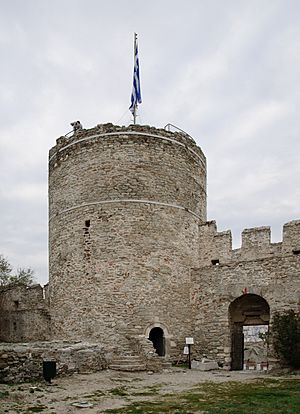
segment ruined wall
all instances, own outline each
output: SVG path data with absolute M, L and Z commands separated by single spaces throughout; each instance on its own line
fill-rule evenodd
M 270 228 L 264 227 L 245 230 L 242 234 L 242 245 L 240 249 L 231 250 L 230 232 L 217 233 L 215 223 L 208 223 L 202 227 L 202 233 L 206 232 L 206 239 L 200 238 L 202 257 L 204 265 L 192 270 L 192 300 L 194 308 L 196 347 L 196 352 L 209 354 L 213 359 L 230 364 L 230 335 L 229 306 L 232 301 L 244 294 L 254 293 L 264 298 L 270 306 L 271 320 L 274 312 L 289 309 L 297 310 L 300 304 L 300 221 L 292 221 L 284 226 L 282 243 L 270 243 Z
M 48 308 L 48 301 L 44 291 L 40 285 L 36 285 L 29 287 L 22 285 L 12 287 L 8 287 L 0 292 L 0 342 L 27 342 L 39 340 L 45 340 L 50 338 L 50 318 Z
M 204 155 L 191 138 L 185 135 L 142 126 L 118 127 L 110 125 L 101 125 L 94 129 L 80 132 L 69 140 L 61 138 L 50 152 L 49 171 L 50 298 L 53 333 L 56 338 L 69 338 L 96 339 L 105 343 L 121 341 L 121 336 L 127 333 L 144 334 L 151 325 L 160 324 L 168 335 L 170 346 L 177 347 L 172 337 L 184 339 L 188 332 L 186 326 L 193 327 L 190 304 L 190 267 L 197 264 L 198 224 L 206 221 L 206 163 Z
M 0 344 L 0 383 L 17 383 L 39 379 L 43 378 L 43 361 L 56 361 L 56 371 L 58 376 L 63 374 L 84 373 L 98 371 L 107 368 L 107 360 L 109 360 L 109 353 L 97 344 L 75 343 L 69 343 L 65 342 L 46 342 L 22 344 Z

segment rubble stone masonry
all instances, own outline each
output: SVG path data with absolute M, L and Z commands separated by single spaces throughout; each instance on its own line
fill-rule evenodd
M 186 327 L 193 324 L 190 305 L 190 268 L 197 265 L 198 225 L 206 222 L 206 160 L 201 150 L 189 136 L 153 128 L 136 126 L 124 128 L 108 124 L 77 133 L 71 140 L 59 139 L 56 146 L 50 152 L 49 174 L 50 258 L 50 293 L 52 324 L 52 331 L 55 338 L 82 339 L 96 339 L 108 343 L 116 341 L 122 343 L 122 335 L 129 333 L 145 334 L 147 328 L 158 323 L 182 341 L 186 334 Z
M 46 299 L 33 300 L 33 294 L 30 290 L 0 294 L 0 324 L 2 341 L 29 341 L 50 339 L 97 344 L 103 349 L 127 349 L 129 343 L 145 353 L 149 351 L 146 343 L 152 328 L 162 329 L 165 355 L 175 361 L 181 358 L 186 337 L 194 337 L 193 356 L 200 359 L 205 355 L 226 367 L 234 369 L 241 354 L 233 347 L 243 325 L 270 324 L 275 311 L 289 309 L 300 310 L 300 221 L 292 221 L 284 225 L 282 242 L 271 243 L 269 226 L 243 230 L 241 248 L 232 250 L 231 231 L 218 232 L 215 221 L 206 222 L 206 159 L 201 150 L 189 135 L 143 126 L 122 127 L 106 124 L 87 130 L 79 130 L 70 138 L 60 137 L 49 153 L 49 253 L 50 279 Z M 50 312 L 51 322 L 45 313 Z
M 210 222 L 200 227 L 202 234 L 206 237 L 200 237 L 200 248 L 202 259 L 199 268 L 192 269 L 191 292 L 195 322 L 196 352 L 208 355 L 214 359 L 230 366 L 231 358 L 231 327 L 229 307 L 234 300 L 241 297 L 253 294 L 266 300 L 270 308 L 270 315 L 265 322 L 272 321 L 273 313 L 291 309 L 300 311 L 300 221 L 292 221 L 283 227 L 283 242 L 277 243 L 270 243 L 270 227 L 262 227 L 244 230 L 242 234 L 242 245 L 240 249 L 231 250 L 231 232 L 218 233 L 215 222 Z
M 43 288 L 39 285 L 35 285 L 28 287 L 20 285 L 3 288 L 0 292 L 0 342 L 21 342 L 42 340 L 47 340 L 51 338 L 50 329 L 50 322 L 49 305 L 47 291 L 48 285 Z

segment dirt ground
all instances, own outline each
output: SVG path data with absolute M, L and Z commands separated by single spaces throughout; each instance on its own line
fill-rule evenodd
M 221 370 L 217 371 L 204 372 L 179 368 L 172 368 L 160 373 L 142 372 L 128 373 L 109 370 L 91 374 L 75 374 L 71 376 L 54 379 L 52 385 L 48 385 L 44 382 L 30 383 L 18 385 L 8 385 L 0 384 L 0 414 L 8 414 L 40 412 L 44 414 L 100 414 L 111 408 L 119 408 L 126 405 L 130 402 L 136 402 L 155 398 L 155 396 L 188 390 L 198 383 L 210 381 L 216 382 L 235 381 L 248 381 L 252 379 L 266 377 L 268 373 L 251 371 L 230 372 Z M 85 408 L 80 408 L 75 405 L 90 406 Z

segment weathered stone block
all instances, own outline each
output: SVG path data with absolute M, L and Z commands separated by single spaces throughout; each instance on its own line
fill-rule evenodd
M 217 362 L 213 361 L 204 361 L 202 362 L 194 360 L 191 363 L 191 367 L 192 369 L 196 369 L 202 371 L 207 371 L 219 369 Z

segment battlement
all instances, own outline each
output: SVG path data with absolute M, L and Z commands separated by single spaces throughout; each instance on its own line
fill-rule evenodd
M 287 252 L 291 252 L 292 250 L 293 254 L 295 254 L 300 253 L 300 220 L 295 220 L 285 224 L 283 227 L 283 251 Z
M 234 261 L 240 261 L 255 260 L 270 257 L 286 255 L 296 255 L 300 254 L 300 221 L 294 220 L 283 225 L 283 237 L 282 242 L 275 243 L 271 243 L 271 228 L 267 226 L 245 229 L 242 233 L 242 243 L 240 248 L 236 249 L 232 249 L 232 242 L 231 231 L 218 232 L 215 221 L 208 222 L 200 226 L 200 244 L 199 252 L 200 260 L 205 266 L 210 265 L 216 265 L 228 263 Z
M 242 235 L 242 249 L 257 248 L 263 248 L 270 245 L 271 243 L 271 228 L 268 226 L 262 226 L 264 227 L 259 227 L 247 229 L 243 230 Z
M 74 144 L 84 142 L 88 139 L 92 138 L 96 138 L 100 136 L 106 137 L 115 135 L 119 135 L 125 138 L 127 133 L 129 135 L 136 134 L 142 136 L 155 137 L 160 137 L 164 138 L 170 142 L 175 141 L 184 146 L 189 147 L 190 151 L 194 152 L 204 160 L 206 159 L 202 151 L 197 145 L 193 138 L 183 132 L 172 132 L 162 128 L 157 128 L 146 125 L 136 125 L 122 126 L 114 125 L 110 122 L 105 124 L 98 124 L 96 127 L 88 129 L 81 129 L 77 131 L 70 137 L 64 136 L 59 137 L 56 141 L 56 145 L 49 151 L 49 161 L 58 153 L 61 152 L 65 149 L 69 148 Z

